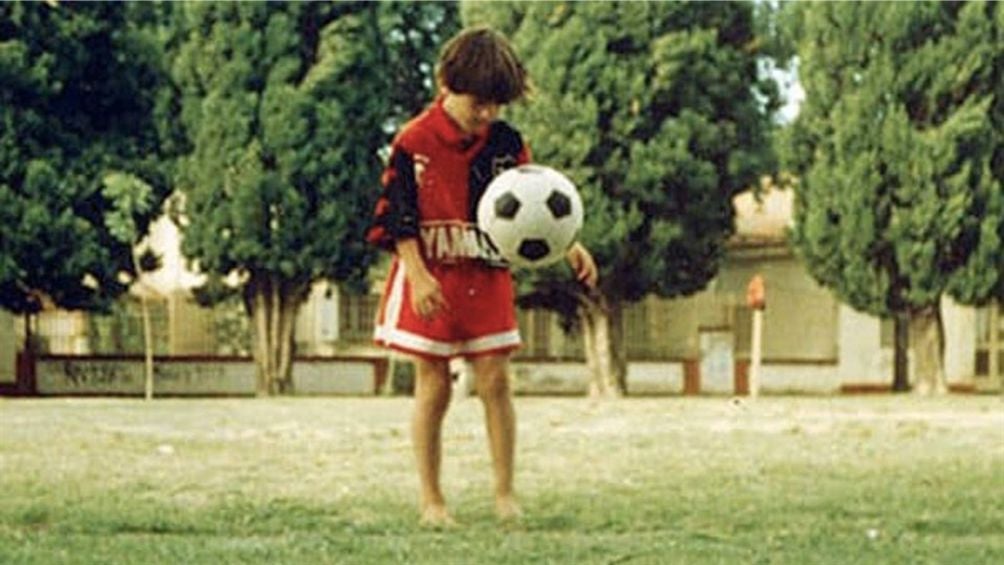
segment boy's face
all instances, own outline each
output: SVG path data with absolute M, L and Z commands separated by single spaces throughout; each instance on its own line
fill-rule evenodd
M 459 94 L 447 91 L 444 101 L 444 107 L 447 112 L 464 132 L 470 134 L 477 134 L 481 132 L 490 124 L 497 119 L 501 105 L 495 102 L 481 100 L 470 94 Z

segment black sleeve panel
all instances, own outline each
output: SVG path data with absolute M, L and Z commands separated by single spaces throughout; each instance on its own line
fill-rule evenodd
M 377 203 L 372 224 L 367 234 L 368 242 L 392 251 L 397 240 L 419 236 L 419 225 L 417 195 L 417 185 L 415 177 L 414 159 L 411 154 L 398 147 L 393 150 L 389 163 L 382 176 L 383 192 Z

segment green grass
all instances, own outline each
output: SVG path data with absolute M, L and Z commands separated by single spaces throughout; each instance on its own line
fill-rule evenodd
M 409 428 L 410 400 L 380 398 L 177 400 L 70 399 L 0 400 L 0 563 L 778 563 L 1004 563 L 1004 404 L 1000 397 L 974 396 L 933 399 L 898 397 L 770 398 L 737 404 L 726 398 L 651 398 L 604 402 L 575 399 L 516 398 L 519 432 L 517 488 L 528 516 L 517 525 L 501 526 L 493 518 L 490 469 L 479 402 L 461 398 L 451 409 L 445 429 L 444 487 L 460 527 L 445 532 L 418 527 Z

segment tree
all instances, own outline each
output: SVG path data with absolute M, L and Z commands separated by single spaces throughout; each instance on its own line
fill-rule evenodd
M 524 60 L 538 90 L 530 103 L 512 108 L 511 118 L 526 136 L 536 161 L 562 170 L 579 186 L 587 215 L 581 238 L 594 255 L 601 269 L 598 292 L 590 293 L 572 281 L 565 268 L 524 275 L 520 304 L 557 310 L 568 323 L 578 323 L 583 332 L 587 360 L 595 376 L 594 393 L 625 392 L 626 364 L 621 316 L 625 305 L 652 293 L 665 297 L 684 296 L 703 289 L 717 272 L 733 225 L 732 196 L 772 169 L 770 116 L 780 106 L 776 85 L 758 76 L 758 40 L 752 3 L 472 3 L 462 5 L 462 17 L 467 24 L 486 23 L 509 35 Z
M 414 115 L 428 105 L 435 94 L 434 67 L 439 48 L 458 31 L 460 26 L 458 9 L 456 2 L 416 2 L 405 0 L 383 3 L 380 15 L 380 22 L 392 83 L 390 93 L 391 106 L 388 118 L 391 122 L 388 129 L 395 132 L 397 123 Z
M 967 305 L 1004 297 L 1004 121 L 1004 7 L 998 3 L 848 3 L 791 5 L 787 26 L 799 53 L 801 78 L 807 97 L 799 116 L 785 136 L 786 160 L 799 175 L 793 242 L 815 278 L 852 307 L 871 314 L 900 319 L 895 390 L 905 390 L 905 322 L 909 321 L 921 390 L 944 389 L 942 358 L 944 342 L 938 305 L 945 294 Z
M 210 280 L 203 296 L 220 298 L 224 278 L 237 276 L 246 308 L 253 319 L 259 395 L 290 391 L 294 319 L 312 284 L 322 278 L 360 289 L 377 252 L 362 239 L 378 192 L 375 188 L 381 165 L 377 151 L 388 141 L 387 121 L 392 114 L 390 85 L 393 75 L 381 22 L 398 21 L 385 11 L 402 7 L 369 3 L 195 3 L 183 5 L 174 74 L 183 92 L 181 119 L 194 150 L 184 159 L 179 187 L 185 197 L 182 217 L 183 251 Z
M 159 258 L 148 248 L 144 250 L 140 248 L 142 234 L 138 229 L 135 217 L 151 214 L 153 188 L 139 178 L 125 173 L 113 172 L 104 177 L 103 195 L 111 202 L 113 207 L 106 214 L 105 224 L 111 235 L 119 241 L 129 244 L 132 250 L 132 267 L 137 276 L 133 284 L 141 286 L 140 302 L 143 327 L 143 337 L 145 364 L 145 400 L 151 400 L 153 396 L 154 376 L 152 327 L 147 295 L 150 289 L 141 278 L 142 273 L 154 271 L 160 268 Z
M 141 23 L 147 7 L 105 3 L 0 3 L 0 225 L 6 226 L 0 232 L 0 307 L 26 315 L 40 311 L 47 300 L 65 309 L 106 310 L 114 299 L 129 288 L 122 278 L 135 278 L 131 243 L 115 237 L 104 221 L 116 202 L 102 191 L 104 175 L 118 171 L 144 179 L 151 186 L 150 207 L 131 216 L 137 231 L 143 233 L 166 192 L 169 166 L 164 159 L 168 143 L 162 135 L 163 116 L 170 111 L 169 97 L 164 96 L 168 78 L 162 63 L 162 51 L 155 30 Z

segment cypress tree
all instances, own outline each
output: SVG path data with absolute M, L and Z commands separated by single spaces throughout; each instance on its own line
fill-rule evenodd
M 963 304 L 978 304 L 1004 296 L 1004 195 L 1001 184 L 1004 171 L 1004 8 L 998 3 L 828 3 L 791 5 L 787 22 L 798 53 L 806 101 L 783 143 L 790 168 L 799 174 L 793 241 L 816 279 L 857 310 L 909 322 L 921 389 L 944 389 L 941 360 L 944 344 L 939 305 L 945 293 Z M 901 339 L 894 389 L 905 390 L 905 339 Z M 907 324 L 896 324 L 902 334 Z

